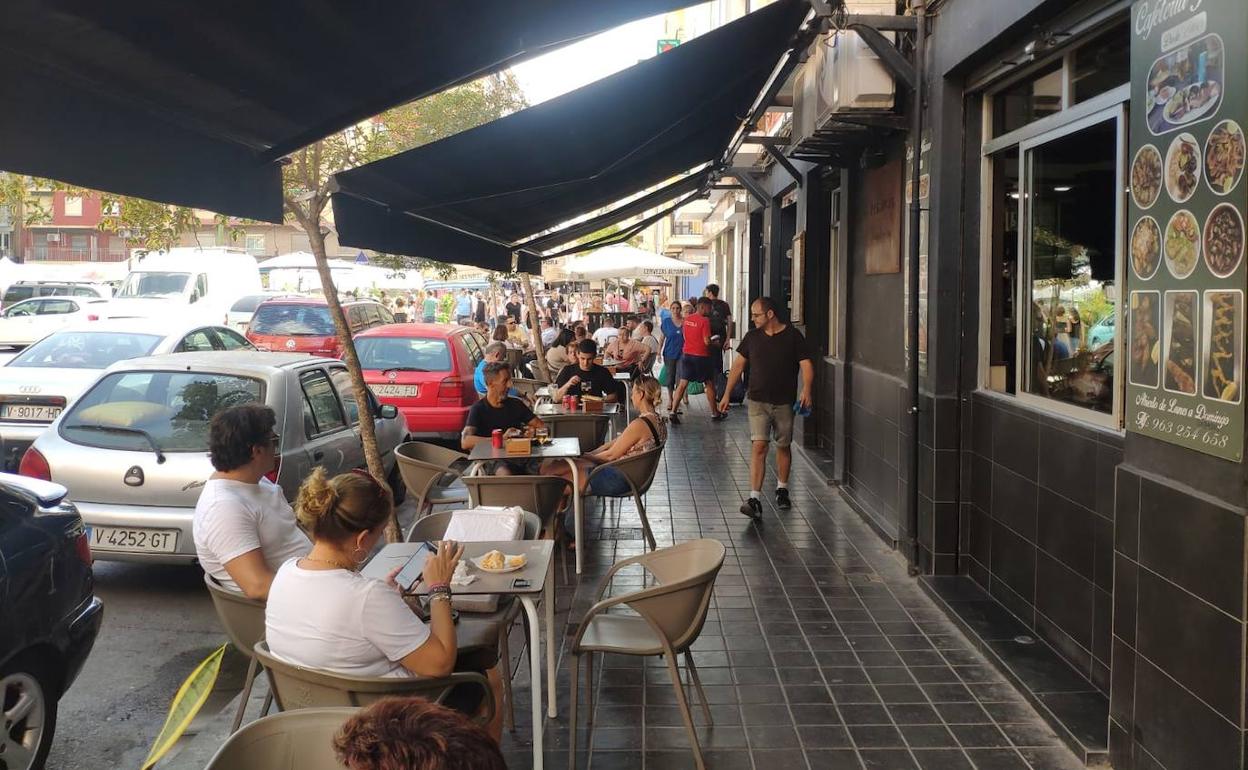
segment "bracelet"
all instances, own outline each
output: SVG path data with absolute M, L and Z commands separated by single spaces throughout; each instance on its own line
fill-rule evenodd
M 439 593 L 437 594 L 430 594 L 430 602 L 441 600 L 449 603 L 453 600 L 449 594 Z
M 449 590 L 450 586 L 449 582 L 440 582 L 436 583 L 430 583 L 427 587 L 430 591 L 445 588 Z
M 439 587 L 433 587 L 428 590 L 428 595 L 431 597 L 443 595 L 448 598 L 453 594 L 449 586 L 441 586 Z

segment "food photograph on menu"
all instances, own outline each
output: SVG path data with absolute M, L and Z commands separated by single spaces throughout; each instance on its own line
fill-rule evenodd
M 1197 392 L 1196 325 L 1197 299 L 1198 293 L 1194 291 L 1166 291 L 1165 296 L 1164 320 L 1165 328 L 1165 359 L 1163 385 L 1166 390 L 1192 395 Z
M 1185 132 L 1175 137 L 1170 144 L 1167 154 L 1165 170 L 1165 187 L 1170 198 L 1176 202 L 1183 203 L 1189 200 L 1197 189 L 1201 176 L 1201 153 L 1199 143 L 1193 134 Z
M 1199 259 L 1201 240 L 1201 227 L 1196 218 L 1190 211 L 1180 210 L 1173 215 L 1167 224 L 1164 243 L 1165 261 L 1170 272 L 1176 279 L 1184 279 L 1192 273 Z
M 1131 259 L 1132 267 L 1137 277 L 1143 280 L 1148 280 L 1156 273 L 1161 261 L 1161 234 L 1159 225 L 1153 217 L 1146 216 L 1138 220 L 1132 231 L 1130 242 Z
M 1224 60 L 1222 39 L 1216 34 L 1209 34 L 1158 58 L 1151 67 L 1148 79 L 1149 110 L 1147 117 L 1148 127 L 1153 134 L 1161 134 L 1196 122 L 1211 116 L 1221 102 L 1224 89 Z
M 1245 231 L 1243 219 L 1236 207 L 1229 203 L 1223 203 L 1214 207 L 1206 220 L 1203 236 L 1203 252 L 1205 261 L 1209 271 L 1219 278 L 1227 278 L 1238 268 L 1244 252 Z
M 1137 385 L 1152 387 L 1158 386 L 1158 366 L 1160 358 L 1160 342 L 1159 338 L 1160 322 L 1160 293 L 1155 291 L 1138 291 L 1130 293 L 1130 362 L 1128 375 L 1131 382 Z
M 1218 195 L 1227 195 L 1236 187 L 1243 172 L 1245 160 L 1245 138 L 1238 123 L 1230 119 L 1219 122 L 1213 129 L 1206 142 L 1204 167 L 1206 181 L 1213 192 Z
M 1203 312 L 1204 326 L 1202 337 L 1203 343 L 1201 360 L 1204 377 L 1203 395 L 1208 398 L 1235 403 L 1240 402 L 1243 362 L 1240 352 L 1243 348 L 1243 292 L 1236 290 L 1205 291 Z
M 1131 170 L 1131 192 L 1137 206 L 1142 209 L 1148 209 L 1157 201 L 1162 185 L 1162 158 L 1159 150 L 1151 144 L 1145 144 L 1138 150 L 1133 160 Z

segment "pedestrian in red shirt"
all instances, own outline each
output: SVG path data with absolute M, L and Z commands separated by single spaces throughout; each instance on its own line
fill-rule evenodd
M 698 299 L 692 313 L 686 317 L 682 328 L 684 340 L 683 352 L 680 361 L 680 380 L 673 398 L 673 404 L 679 404 L 684 397 L 689 381 L 703 383 L 713 421 L 720 421 L 726 418 L 726 412 L 719 411 L 714 385 L 714 373 L 708 347 L 711 339 L 711 325 L 708 317 L 711 307 L 710 300 L 706 298 Z M 678 423 L 678 418 L 672 416 L 673 421 Z

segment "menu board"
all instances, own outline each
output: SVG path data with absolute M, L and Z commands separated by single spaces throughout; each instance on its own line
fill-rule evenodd
M 1248 124 L 1247 66 L 1248 4 L 1241 0 L 1137 0 L 1132 9 L 1127 292 L 1127 369 L 1126 429 L 1234 461 L 1242 460 L 1244 367 L 1245 205 L 1248 186 L 1243 180 L 1246 150 L 1243 126 Z

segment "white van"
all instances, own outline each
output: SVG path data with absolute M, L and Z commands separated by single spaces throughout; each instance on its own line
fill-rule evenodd
M 258 263 L 252 255 L 243 250 L 224 247 L 178 247 L 168 251 L 150 254 L 134 265 L 107 308 L 107 315 L 114 318 L 163 316 L 173 314 L 180 318 L 201 320 L 212 323 L 222 323 L 233 303 L 242 296 L 260 293 L 262 289 Z

